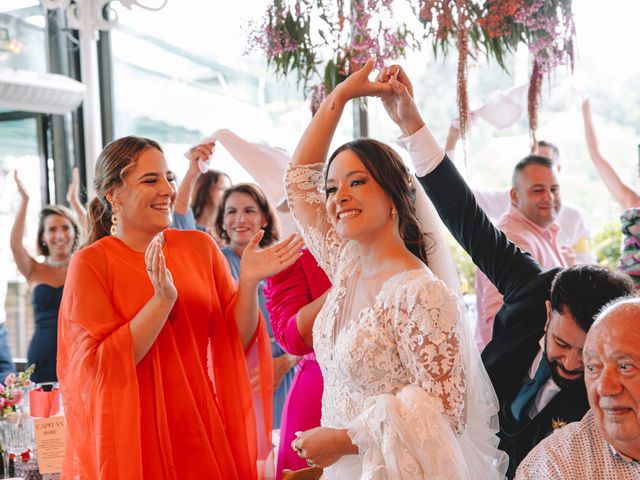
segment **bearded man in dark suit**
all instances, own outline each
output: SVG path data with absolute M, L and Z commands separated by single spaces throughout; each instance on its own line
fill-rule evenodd
M 482 353 L 482 358 L 498 396 L 500 408 L 500 446 L 510 457 L 508 476 L 512 477 L 518 464 L 535 445 L 563 424 L 580 420 L 589 408 L 583 377 L 582 350 L 587 332 L 599 310 L 613 299 L 634 293 L 634 285 L 628 276 L 598 266 L 582 265 L 562 270 L 558 268 L 545 270 L 528 254 L 524 253 L 493 225 L 478 205 L 472 192 L 426 126 L 413 101 L 411 83 L 400 67 L 392 66 L 381 70 L 378 80 L 390 83 L 394 92 L 381 97 L 386 110 L 402 131 L 403 137 L 398 142 L 410 152 L 419 181 L 433 202 L 441 218 L 453 235 L 504 297 L 504 304 L 495 317 L 493 338 Z

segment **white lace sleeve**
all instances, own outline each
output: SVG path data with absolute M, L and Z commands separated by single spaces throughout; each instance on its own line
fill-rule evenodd
M 445 411 L 456 433 L 461 433 L 465 427 L 465 373 L 460 351 L 460 325 L 461 317 L 457 296 L 441 281 L 433 277 L 421 276 L 408 283 L 405 288 L 398 291 L 400 298 L 393 299 L 395 308 L 394 317 L 397 346 L 401 361 L 413 377 L 412 383 L 421 387 L 428 393 L 441 399 Z
M 329 221 L 325 206 L 323 171 L 324 163 L 316 163 L 305 165 L 289 165 L 285 177 L 285 182 L 288 202 L 298 228 L 305 241 L 306 245 L 312 253 L 332 282 L 339 263 L 340 253 L 346 242 L 337 233 Z
M 439 480 L 467 480 L 473 478 L 484 478 L 472 475 L 465 458 L 465 453 L 450 425 L 447 416 L 443 414 L 441 401 L 418 386 L 410 385 L 404 387 L 395 395 L 386 394 L 367 398 L 364 410 L 349 426 L 349 434 L 360 453 L 361 467 L 356 475 L 345 476 L 342 478 L 359 478 L 363 480 L 383 479 L 406 480 L 422 479 Z M 345 469 L 342 473 L 352 473 Z
M 459 434 L 464 431 L 465 393 L 465 378 L 463 364 L 460 358 L 460 312 L 456 295 L 429 273 L 421 272 L 413 275 L 385 299 L 384 309 L 392 320 L 395 342 L 402 365 L 408 373 L 409 383 L 396 393 L 369 396 L 365 402 L 364 409 L 348 426 L 348 434 L 358 448 L 361 461 L 361 476 L 348 478 L 374 479 L 381 478 L 406 479 L 427 478 L 440 480 L 482 478 L 494 478 L 493 474 L 477 478 L 472 467 L 478 463 L 468 461 L 467 449 Z M 485 470 L 478 470 L 482 476 Z

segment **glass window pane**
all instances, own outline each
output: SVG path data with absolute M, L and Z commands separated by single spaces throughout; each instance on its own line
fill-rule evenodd
M 42 8 L 38 0 L 1 0 L 0 5 L 0 67 L 9 67 L 19 69 L 30 70 L 45 73 L 47 69 L 45 41 L 45 19 Z
M 227 128 L 248 140 L 281 147 L 292 153 L 310 118 L 309 102 L 305 101 L 294 80 L 277 79 L 267 71 L 266 62 L 259 54 L 245 55 L 247 22 L 261 13 L 266 5 L 265 0 L 253 0 L 226 3 L 222 12 L 218 3 L 186 0 L 179 2 L 169 2 L 161 11 L 128 10 L 114 3 L 120 24 L 112 33 L 114 70 L 115 137 L 132 134 L 151 137 L 162 144 L 172 169 L 181 176 L 188 165 L 182 154 L 191 146 L 219 128 Z M 212 167 L 228 172 L 234 181 L 251 181 L 251 177 L 221 148 L 217 148 Z M 352 139 L 351 107 L 346 112 L 336 136 L 336 144 Z

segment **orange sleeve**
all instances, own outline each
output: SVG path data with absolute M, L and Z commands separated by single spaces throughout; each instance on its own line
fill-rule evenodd
M 59 316 L 57 369 L 66 415 L 66 446 L 62 478 L 103 479 L 142 479 L 142 468 L 140 444 L 139 395 L 134 357 L 128 321 L 120 316 L 114 306 L 106 283 L 107 269 L 105 253 L 88 246 L 76 254 L 68 270 Z

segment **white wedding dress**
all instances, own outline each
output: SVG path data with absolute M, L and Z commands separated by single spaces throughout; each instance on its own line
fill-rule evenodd
M 481 478 L 485 480 L 502 478 L 506 465 L 506 456 L 496 449 L 497 407 L 492 390 L 480 408 L 482 413 L 469 417 L 470 388 L 476 396 L 479 387 L 470 375 L 476 375 L 477 365 L 470 369 L 469 347 L 474 348 L 462 320 L 459 297 L 426 267 L 400 273 L 386 280 L 375 298 L 365 299 L 354 288 L 360 273 L 360 263 L 356 243 L 340 238 L 328 221 L 323 192 L 323 164 L 289 167 L 286 178 L 288 200 L 306 244 L 334 284 L 313 327 L 314 349 L 324 377 L 324 390 L 322 402 L 322 426 L 348 429 L 351 440 L 359 449 L 359 455 L 348 455 L 324 470 L 323 479 L 462 479 Z

